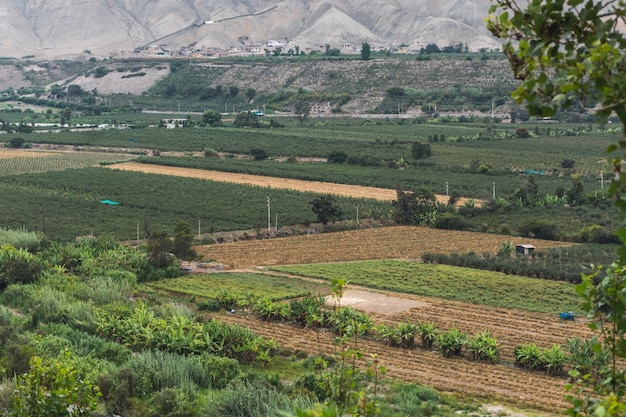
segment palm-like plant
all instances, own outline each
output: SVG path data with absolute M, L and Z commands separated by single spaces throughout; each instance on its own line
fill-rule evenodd
M 444 333 L 440 334 L 437 338 L 437 347 L 444 357 L 457 356 L 461 354 L 462 349 L 467 343 L 468 338 L 466 333 L 454 328 Z
M 397 327 L 397 337 L 399 341 L 399 346 L 406 348 L 410 348 L 414 347 L 415 341 L 415 337 L 420 331 L 419 326 L 411 323 L 399 323 Z
M 434 342 L 437 338 L 437 326 L 433 323 L 423 323 L 419 325 L 419 329 L 422 346 L 423 348 L 428 349 L 432 348 Z
M 488 330 L 475 336 L 468 341 L 467 348 L 470 354 L 470 358 L 474 360 L 483 360 L 492 362 L 496 362 L 499 357 L 499 350 L 497 340 L 492 336 Z

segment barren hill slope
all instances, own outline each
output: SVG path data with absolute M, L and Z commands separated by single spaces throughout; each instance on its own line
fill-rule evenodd
M 171 49 L 193 45 L 200 47 L 230 48 L 239 45 L 241 36 L 262 44 L 273 39 L 300 46 L 302 50 L 328 44 L 335 47 L 345 44 L 360 45 L 363 40 L 384 48 L 404 43 L 415 50 L 432 42 L 442 46 L 464 42 L 472 50 L 498 47 L 497 41 L 490 36 L 484 26 L 489 0 L 373 0 L 216 0 L 209 2 L 201 0 L 100 0 L 84 1 L 62 0 L 5 0 L 0 6 L 0 56 L 22 57 L 29 54 L 42 59 L 98 56 L 102 57 L 115 56 L 155 42 L 166 45 Z

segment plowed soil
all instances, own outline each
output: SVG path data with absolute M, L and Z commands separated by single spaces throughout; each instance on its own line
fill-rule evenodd
M 339 262 L 379 259 L 418 259 L 425 253 L 465 253 L 471 251 L 479 253 L 496 253 L 504 241 L 511 241 L 515 244 L 533 244 L 537 250 L 549 247 L 568 246 L 572 244 L 543 240 L 514 238 L 510 236 L 469 232 L 443 230 L 421 227 L 396 226 L 390 227 L 375 228 L 324 234 L 317 234 L 257 241 L 243 241 L 218 245 L 201 246 L 197 248 L 199 255 L 205 259 L 211 259 L 222 264 L 228 268 L 238 268 L 260 266 Z
M 462 357 L 445 358 L 437 352 L 419 347 L 412 349 L 393 348 L 373 340 L 361 339 L 358 346 L 365 355 L 377 354 L 381 365 L 387 368 L 387 377 L 431 386 L 442 391 L 453 392 L 555 412 L 563 412 L 568 406 L 565 397 L 566 378 L 550 376 L 544 373 L 522 370 L 513 365 L 513 349 L 516 344 L 534 342 L 543 347 L 549 347 L 553 344 L 565 344 L 565 338 L 589 336 L 589 332 L 583 321 L 562 322 L 550 316 L 519 311 L 496 309 L 476 305 L 415 297 L 422 305 L 397 315 L 388 316 L 368 313 L 376 323 L 419 322 L 432 321 L 441 329 L 458 328 L 473 335 L 489 328 L 502 346 L 502 360 L 496 364 L 472 361 Z M 287 323 L 268 323 L 244 314 L 218 316 L 220 320 L 237 323 L 247 327 L 264 337 L 273 338 L 282 346 L 312 354 L 321 353 L 331 354 L 334 350 L 333 341 L 335 336 L 327 331 L 317 333 L 313 330 L 296 328 Z

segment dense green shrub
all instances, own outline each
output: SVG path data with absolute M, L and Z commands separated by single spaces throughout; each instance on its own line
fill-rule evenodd
M 43 270 L 43 263 L 40 258 L 24 249 L 17 249 L 10 245 L 4 245 L 0 247 L 0 290 L 4 289 L 11 284 L 21 283 L 23 284 L 35 282 Z
M 309 398 L 298 395 L 291 398 L 271 386 L 259 381 L 260 382 L 248 383 L 239 382 L 232 385 L 220 396 L 219 400 L 215 401 L 208 405 L 205 416 L 210 417 L 237 416 L 240 417 L 281 417 L 287 414 L 293 413 L 294 409 L 306 409 L 312 407 L 315 402 Z
M 130 369 L 135 376 L 133 391 L 136 395 L 146 397 L 165 388 L 179 388 L 188 393 L 195 393 L 198 389 L 211 388 L 213 382 L 222 377 L 213 375 L 219 369 L 210 369 L 207 363 L 197 356 L 183 356 L 178 354 L 158 351 L 143 351 L 132 356 L 124 367 Z
M 565 353 L 560 346 L 555 345 L 550 348 L 539 348 L 535 343 L 531 343 L 515 347 L 514 352 L 515 362 L 517 366 L 533 370 L 539 370 L 546 371 L 551 375 L 559 375 L 562 371 L 567 358 Z
M 558 240 L 560 236 L 558 227 L 556 224 L 543 220 L 534 220 L 525 224 L 521 227 L 519 231 L 522 236 L 531 237 L 540 239 L 553 240 Z
M 24 249 L 30 252 L 36 252 L 40 245 L 41 239 L 36 233 L 23 230 L 13 230 L 0 227 L 0 246 L 6 245 L 10 245 L 18 249 Z

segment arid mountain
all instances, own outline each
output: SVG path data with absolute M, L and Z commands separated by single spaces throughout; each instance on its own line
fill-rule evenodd
M 171 50 L 187 47 L 226 49 L 240 47 L 244 38 L 248 43 L 267 44 L 268 40 L 288 42 L 287 47 L 298 46 L 301 50 L 316 49 L 327 44 L 334 48 L 346 48 L 350 45 L 359 46 L 365 41 L 378 48 L 389 48 L 399 45 L 408 45 L 408 49 L 418 50 L 428 44 L 437 43 L 440 47 L 464 42 L 470 50 L 498 48 L 498 43 L 485 29 L 484 20 L 490 0 L 305 0 L 9 0 L 4 0 L 0 5 L 0 56 L 19 58 L 28 55 L 43 59 L 117 56 L 151 44 L 160 44 Z

